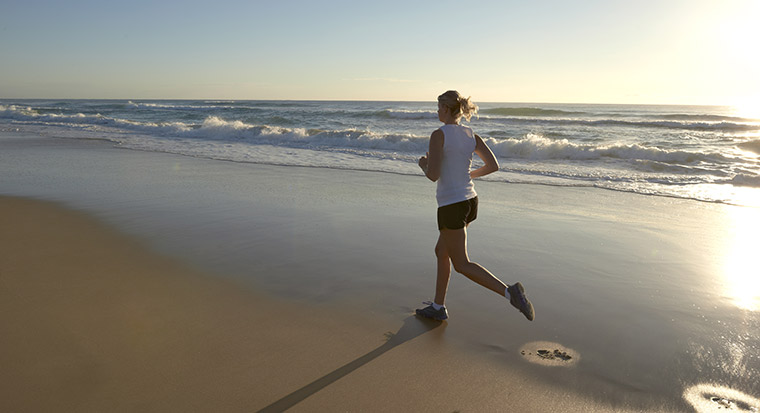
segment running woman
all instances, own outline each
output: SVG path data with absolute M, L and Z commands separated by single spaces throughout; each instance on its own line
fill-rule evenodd
M 451 263 L 457 272 L 486 288 L 504 297 L 529 320 L 534 320 L 534 307 L 525 294 L 523 286 L 519 282 L 508 286 L 479 264 L 468 260 L 466 227 L 477 217 L 478 200 L 472 179 L 487 175 L 500 169 L 493 153 L 483 140 L 468 127 L 460 124 L 462 117 L 469 121 L 479 108 L 469 98 L 465 98 L 456 91 L 450 90 L 438 97 L 438 119 L 445 124 L 432 133 L 427 154 L 419 159 L 418 165 L 430 180 L 437 183 L 436 197 L 438 205 L 437 216 L 439 236 L 435 249 L 437 260 L 437 275 L 435 299 L 429 306 L 415 311 L 418 315 L 437 320 L 445 320 L 449 316 L 444 304 L 451 273 Z M 477 154 L 486 165 L 471 171 L 473 153 Z

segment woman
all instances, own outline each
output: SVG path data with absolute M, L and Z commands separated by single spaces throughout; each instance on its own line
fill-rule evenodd
M 472 179 L 498 171 L 498 162 L 490 149 L 481 138 L 468 127 L 459 124 L 462 117 L 469 121 L 479 108 L 469 100 L 453 90 L 438 96 L 438 118 L 445 125 L 431 133 L 428 153 L 419 160 L 419 166 L 430 180 L 437 183 L 438 220 L 439 236 L 435 249 L 437 260 L 437 277 L 435 299 L 428 307 L 415 310 L 418 315 L 438 320 L 448 319 L 448 314 L 444 304 L 450 277 L 451 262 L 455 270 L 475 282 L 508 299 L 512 305 L 522 312 L 529 321 L 534 319 L 533 306 L 526 296 L 522 285 L 518 282 L 510 286 L 506 285 L 486 269 L 478 264 L 469 260 L 466 244 L 466 227 L 476 218 L 478 201 Z M 477 154 L 486 165 L 471 171 L 472 153 Z

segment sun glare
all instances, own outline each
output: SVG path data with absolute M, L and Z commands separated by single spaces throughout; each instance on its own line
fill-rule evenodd
M 723 72 L 725 76 L 723 80 L 728 89 L 732 90 L 733 98 L 737 116 L 753 119 L 760 119 L 760 83 L 757 74 L 760 69 L 760 54 L 756 52 L 757 46 L 757 41 L 760 37 L 760 27 L 757 23 L 757 19 L 760 14 L 760 1 L 752 0 L 746 0 L 737 2 L 713 3 L 718 11 L 715 16 L 718 22 L 711 31 L 715 36 L 713 45 L 720 61 L 724 62 Z
M 760 96 L 756 96 L 747 99 L 743 99 L 735 103 L 733 106 L 735 116 L 743 118 L 756 120 L 760 122 Z
M 758 277 L 758 265 L 757 246 L 760 240 L 760 212 L 757 208 L 745 207 L 734 208 L 726 229 L 730 234 L 725 246 L 726 250 L 724 265 L 724 278 L 726 289 L 726 294 L 734 299 L 737 307 L 750 311 L 760 311 L 760 277 Z

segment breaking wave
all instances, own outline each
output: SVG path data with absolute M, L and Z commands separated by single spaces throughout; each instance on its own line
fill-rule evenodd
M 708 154 L 678 150 L 667 150 L 634 144 L 598 145 L 572 143 L 565 139 L 559 140 L 548 139 L 540 135 L 530 134 L 524 138 L 499 140 L 495 139 L 487 139 L 488 144 L 497 156 L 503 158 L 513 158 L 535 160 L 591 160 L 605 158 L 652 161 L 665 163 L 692 164 L 699 162 L 727 162 L 731 160 L 720 154 Z

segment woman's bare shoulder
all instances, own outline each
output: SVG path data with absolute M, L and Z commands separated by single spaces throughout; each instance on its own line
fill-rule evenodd
M 434 142 L 443 142 L 444 140 L 444 132 L 439 128 L 432 132 L 431 135 L 430 140 L 431 138 L 431 143 Z

